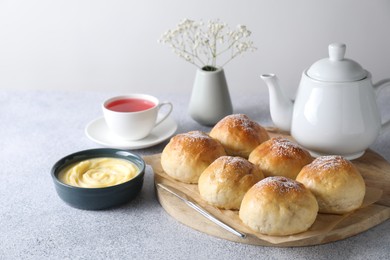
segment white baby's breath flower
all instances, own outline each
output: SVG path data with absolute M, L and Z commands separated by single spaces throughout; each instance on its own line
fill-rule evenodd
M 249 39 L 251 33 L 245 25 L 238 25 L 235 30 L 231 30 L 226 23 L 223 23 L 218 20 L 211 20 L 206 24 L 201 21 L 199 22 L 189 19 L 184 19 L 177 24 L 176 28 L 169 30 L 162 35 L 159 43 L 168 44 L 178 56 L 195 65 L 201 68 L 206 66 L 216 68 L 217 66 L 217 57 L 225 59 L 225 62 L 219 67 L 222 67 L 239 55 L 245 52 L 257 50 Z

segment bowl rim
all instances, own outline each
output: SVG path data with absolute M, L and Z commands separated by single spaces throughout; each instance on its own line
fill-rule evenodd
M 126 186 L 133 181 L 137 179 L 143 179 L 145 172 L 146 164 L 141 156 L 132 152 L 126 150 L 111 148 L 95 148 L 83 150 L 69 154 L 65 156 L 60 159 L 52 166 L 51 171 L 51 175 L 56 185 L 59 185 L 69 189 L 74 189 L 74 190 L 95 192 L 98 191 L 109 191 L 109 190 L 121 188 L 122 186 Z M 67 184 L 60 181 L 58 177 L 60 171 L 67 166 L 73 163 L 84 160 L 95 158 L 101 158 L 105 157 L 114 158 L 127 159 L 126 155 L 131 156 L 138 160 L 141 165 L 136 164 L 140 171 L 135 177 L 129 180 L 122 183 L 110 186 L 105 187 L 93 188 L 80 187 Z M 96 154 L 97 152 L 102 154 Z

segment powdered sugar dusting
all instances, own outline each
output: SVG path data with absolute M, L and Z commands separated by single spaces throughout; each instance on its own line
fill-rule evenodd
M 190 131 L 190 132 L 179 134 L 178 133 L 177 138 L 182 138 L 186 140 L 186 142 L 197 144 L 209 142 L 211 141 L 216 142 L 215 140 L 205 133 L 201 131 Z
M 272 144 L 271 146 L 271 150 L 278 155 L 283 156 L 288 156 L 292 155 L 296 156 L 300 154 L 307 153 L 306 151 L 301 148 L 298 144 L 294 143 L 289 140 L 285 138 L 280 137 L 276 137 L 269 140 Z
M 244 114 L 235 114 L 227 116 L 222 120 L 230 120 L 228 121 L 232 124 L 230 126 L 233 128 L 238 128 L 243 130 L 252 134 L 257 134 L 258 131 L 261 126 L 255 122 L 250 119 L 249 117 Z
M 328 156 L 322 156 L 315 159 L 312 163 L 307 166 L 311 168 L 311 169 L 320 170 L 333 170 L 341 168 L 350 167 L 352 167 L 352 162 L 351 164 L 348 160 L 341 156 L 335 155 L 330 155 Z
M 235 167 L 236 168 L 241 169 L 245 169 L 252 168 L 254 165 L 247 160 L 241 157 L 227 156 L 223 156 L 219 158 L 224 161 L 226 165 L 231 165 Z
M 190 138 L 191 139 L 210 139 L 211 137 L 205 133 L 201 131 L 190 131 L 190 132 L 179 134 L 179 135 Z
M 299 192 L 304 190 L 304 185 L 294 180 L 281 176 L 272 176 L 266 178 L 262 180 L 256 184 L 258 187 L 269 187 L 276 191 L 280 193 L 287 193 L 292 191 Z
M 217 150 L 224 154 L 225 154 L 225 151 L 222 145 L 215 139 L 214 139 L 207 134 L 201 131 L 189 131 L 191 132 L 183 133 L 179 134 L 174 137 L 176 141 L 176 145 L 179 145 L 180 149 L 191 149 L 195 150 L 199 153 L 212 153 Z

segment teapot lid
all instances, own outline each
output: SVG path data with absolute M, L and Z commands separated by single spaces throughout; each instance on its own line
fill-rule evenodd
M 360 80 L 366 77 L 367 73 L 360 64 L 352 60 L 344 58 L 346 50 L 346 45 L 343 43 L 333 43 L 328 46 L 329 54 L 329 58 L 325 58 L 320 60 L 316 62 L 309 68 L 307 72 L 308 76 L 314 79 L 322 81 L 342 82 L 355 81 Z

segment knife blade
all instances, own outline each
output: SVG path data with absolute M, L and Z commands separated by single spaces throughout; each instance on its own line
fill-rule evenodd
M 175 196 L 184 202 L 190 207 L 197 211 L 198 212 L 203 216 L 219 226 L 235 235 L 240 237 L 242 238 L 246 238 L 246 234 L 238 231 L 234 229 L 234 228 L 223 222 L 204 209 L 196 203 L 188 198 L 186 194 L 179 190 L 171 186 L 165 184 L 159 183 L 156 185 L 161 188 L 167 192 Z

